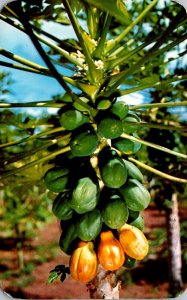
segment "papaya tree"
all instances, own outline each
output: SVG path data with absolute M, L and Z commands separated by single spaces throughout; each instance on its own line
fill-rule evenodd
M 74 279 L 86 284 L 92 298 L 119 298 L 120 283 L 115 273 L 123 266 L 127 267 L 136 261 L 140 261 L 148 255 L 149 245 L 143 232 L 142 213 L 149 205 L 151 198 L 144 178 L 137 165 L 168 179 L 183 183 L 187 182 L 183 175 L 171 175 L 151 167 L 138 160 L 137 154 L 143 144 L 158 150 L 183 159 L 187 158 L 186 154 L 148 141 L 141 137 L 141 127 L 152 127 L 174 130 L 172 126 L 143 121 L 147 109 L 165 107 L 186 106 L 187 101 L 164 101 L 151 104 L 134 105 L 133 100 L 130 106 L 125 102 L 127 95 L 149 88 L 168 87 L 175 89 L 175 83 L 187 79 L 186 74 L 177 75 L 165 72 L 166 62 L 163 61 L 169 51 L 177 49 L 186 39 L 186 16 L 184 8 L 168 2 L 164 12 L 158 0 L 148 1 L 139 1 L 135 10 L 124 1 L 100 1 L 94 0 L 76 1 L 72 0 L 36 1 L 14 1 L 4 8 L 0 16 L 2 20 L 28 35 L 44 62 L 45 66 L 39 64 L 4 49 L 0 50 L 1 55 L 12 60 L 14 62 L 0 61 L 2 66 L 54 78 L 62 88 L 62 93 L 49 101 L 36 101 L 28 103 L 1 103 L 0 107 L 12 109 L 16 107 L 54 107 L 59 108 L 58 113 L 52 118 L 44 131 L 30 131 L 25 139 L 11 142 L 19 144 L 42 138 L 43 153 L 39 146 L 34 149 L 36 156 L 28 163 L 23 161 L 18 167 L 3 164 L 4 171 L 1 178 L 4 185 L 11 176 L 16 176 L 33 166 L 46 163 L 51 166 L 44 175 L 45 186 L 55 195 L 52 211 L 60 221 L 62 233 L 58 240 L 61 250 L 70 255 L 69 266 L 59 265 L 51 273 L 49 283 L 60 275 L 62 282 L 69 273 Z M 65 25 L 69 24 L 76 35 L 75 39 L 63 39 L 50 34 L 42 28 L 43 20 Z M 146 21 L 150 18 L 155 19 L 155 6 L 160 19 L 159 25 L 166 21 L 165 12 L 169 11 L 170 5 L 177 6 L 177 14 L 173 16 L 167 15 L 167 25 L 160 30 L 154 22 L 153 26 L 154 30 L 150 30 L 145 34 Z M 162 70 L 159 77 L 156 73 L 156 67 Z M 179 124 L 179 131 L 185 131 L 184 127 Z M 1 147 L 7 147 L 5 142 Z M 30 150 L 25 155 L 30 156 Z M 184 50 L 180 55 L 185 55 Z

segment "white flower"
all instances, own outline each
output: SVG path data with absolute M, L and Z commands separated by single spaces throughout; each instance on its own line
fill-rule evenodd
M 103 61 L 99 60 L 95 61 L 94 62 L 94 63 L 96 67 L 96 69 L 103 69 L 104 68 L 104 64 Z
M 187 0 L 172 0 L 178 3 L 184 7 L 187 13 Z
M 2 10 L 4 6 L 5 6 L 9 3 L 17 0 L 1 0 L 0 7 L 0 12 Z

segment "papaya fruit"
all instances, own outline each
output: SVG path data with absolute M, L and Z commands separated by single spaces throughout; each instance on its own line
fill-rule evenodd
M 104 231 L 100 233 L 100 239 L 98 247 L 98 258 L 100 263 L 103 267 L 104 269 L 112 271 L 118 270 L 124 263 L 125 261 L 125 257 L 123 249 L 119 241 L 114 237 L 113 233 L 109 230 L 110 231 Z
M 120 119 L 124 119 L 127 116 L 129 109 L 128 105 L 123 101 L 116 101 L 112 106 L 110 109 L 112 113 L 119 117 Z
M 66 188 L 68 181 L 69 169 L 65 167 L 53 167 L 46 172 L 44 176 L 44 181 L 48 189 L 54 192 L 63 192 Z
M 61 220 L 66 220 L 71 219 L 73 215 L 73 211 L 71 207 L 69 205 L 69 197 L 64 193 L 59 193 L 58 195 L 53 202 L 52 207 L 52 211 L 57 218 Z
M 77 234 L 79 238 L 83 241 L 90 241 L 95 239 L 99 234 L 101 230 L 102 226 L 102 218 L 99 210 L 96 209 L 82 215 L 79 219 L 76 226 L 77 230 Z
M 85 123 L 89 121 L 89 118 L 79 111 L 75 109 L 69 109 L 62 114 L 60 118 L 60 122 L 61 126 L 68 130 L 73 130 L 77 128 Z
M 114 188 L 119 188 L 126 182 L 127 176 L 127 170 L 125 165 L 122 159 L 118 157 L 115 157 L 111 159 L 102 166 L 102 164 L 100 164 L 100 170 L 101 178 L 104 183 L 107 187 Z
M 128 208 L 134 211 L 140 211 L 145 209 L 149 205 L 151 198 L 149 193 L 143 184 L 138 181 L 139 180 L 133 179 L 129 179 L 126 184 L 122 186 L 119 190 L 126 203 Z
M 125 262 L 123 266 L 128 269 L 131 269 L 136 266 L 136 261 L 137 263 L 136 259 L 133 258 L 128 256 L 129 255 L 125 254 Z
M 143 179 L 143 175 L 137 166 L 131 162 L 127 160 L 123 159 L 124 164 L 125 163 L 127 170 L 128 176 L 133 179 L 135 179 L 141 182 L 143 182 L 144 178 Z
M 114 147 L 121 151 L 123 154 L 130 155 L 135 153 L 139 151 L 141 147 L 141 144 L 135 141 L 130 140 L 125 138 L 118 138 L 120 139 L 116 139 L 113 143 Z
M 110 100 L 104 99 L 100 100 L 97 104 L 97 109 L 101 110 L 105 110 L 109 108 L 111 105 L 111 104 Z
M 123 130 L 126 133 L 133 133 L 137 131 L 138 127 L 137 125 L 130 124 L 127 122 L 133 122 L 135 123 L 140 122 L 140 119 L 136 114 L 129 112 L 126 117 L 122 120 Z
M 123 126 L 120 120 L 119 120 L 115 118 L 107 117 L 109 118 L 103 118 L 98 124 L 98 125 L 97 129 L 99 134 L 103 137 L 107 139 L 113 139 L 119 137 L 123 132 Z
M 96 207 L 98 200 L 99 192 L 98 185 L 93 182 L 89 177 L 85 177 L 80 179 L 79 179 L 76 186 L 73 190 L 71 198 L 69 202 L 70 207 L 76 211 L 77 213 L 82 214 L 92 210 Z
M 94 153 L 94 152 L 97 148 L 99 143 L 98 139 L 95 133 L 89 131 L 83 132 L 71 138 L 70 145 L 71 151 L 73 155 L 78 157 L 85 156 L 89 156 Z
M 109 228 L 113 229 L 117 229 L 121 227 L 127 220 L 129 215 L 127 206 L 124 201 L 123 201 L 118 197 L 111 197 L 104 207 L 103 208 L 101 213 L 103 220 L 103 221 Z
M 76 227 L 74 223 L 72 222 L 68 222 L 68 227 L 66 223 L 66 225 L 62 231 L 59 242 L 59 245 L 62 251 L 67 254 L 70 255 L 71 255 L 75 248 L 75 246 L 77 243 L 77 236 Z M 63 226 L 62 227 L 63 229 Z
M 83 283 L 87 283 L 94 279 L 94 276 L 95 278 L 97 272 L 98 264 L 97 256 L 94 250 L 94 246 L 92 242 L 86 242 L 80 241 L 82 242 L 79 242 L 77 247 L 74 251 L 70 259 L 69 265 L 70 269 L 70 273 L 73 279 L 77 280 Z
M 128 220 L 129 225 L 132 225 L 136 227 L 141 230 L 145 229 L 144 228 L 144 220 L 142 216 L 141 215 L 140 213 L 139 216 L 137 218 L 130 222 Z
M 128 224 L 124 224 L 119 230 L 119 240 L 125 253 L 129 256 L 137 260 L 141 260 L 145 258 L 146 255 L 148 254 L 149 246 L 148 242 L 143 232 L 134 226 Z

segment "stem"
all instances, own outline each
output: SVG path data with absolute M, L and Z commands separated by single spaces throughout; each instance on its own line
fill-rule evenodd
M 48 130 L 44 132 L 37 134 L 35 134 L 31 136 L 25 138 L 19 139 L 19 140 L 6 143 L 0 145 L 0 148 L 3 148 L 12 146 L 17 145 L 21 143 L 31 141 L 29 140 L 37 139 L 43 136 L 49 135 L 57 132 L 63 131 L 65 130 L 61 127 L 56 128 L 51 130 Z M 68 133 L 67 137 L 69 135 Z
M 131 157 L 130 157 L 127 159 L 135 163 L 139 166 L 155 174 L 172 181 L 183 183 L 187 183 L 187 179 L 180 178 L 172 176 L 158 170 L 143 163 Z
M 66 92 L 71 96 L 73 100 L 80 104 L 84 107 L 93 115 L 97 112 L 87 104 L 82 101 L 70 88 L 66 83 L 55 67 L 51 61 L 49 57 L 43 49 L 38 40 L 33 32 L 32 27 L 25 17 L 21 9 L 19 11 L 19 16 L 20 20 L 24 26 L 33 43 L 37 50 L 40 55 L 48 67 L 55 78 Z
M 93 54 L 93 56 L 97 58 L 101 58 L 102 55 L 104 51 L 105 45 L 105 43 L 106 39 L 110 24 L 111 24 L 112 17 L 107 12 L 105 24 L 103 30 L 102 29 L 102 34 L 100 38 L 99 42 Z
M 120 95 L 125 95 L 133 93 L 137 91 L 143 90 L 151 87 L 160 86 L 170 83 L 178 81 L 187 79 L 187 75 L 179 75 L 181 76 L 177 76 L 173 78 L 161 80 L 161 81 L 154 82 L 146 84 L 140 85 L 136 87 L 124 90 L 122 90 L 120 91 Z
M 43 145 L 35 148 L 25 153 L 24 151 L 24 153 L 20 153 L 17 155 L 13 157 L 6 159 L 6 161 L 2 161 L 2 162 L 4 165 L 5 166 L 9 165 L 23 159 L 23 158 L 27 158 L 28 156 L 28 158 L 33 154 L 35 154 L 55 144 L 59 143 L 59 142 L 64 140 L 65 137 L 55 137 L 57 138 L 53 138 L 50 142 L 46 143 Z
M 49 70 L 49 73 L 44 73 L 35 69 L 31 68 L 16 64 L 6 62 L 2 61 L 0 61 L 0 65 L 3 66 L 14 69 L 18 69 L 19 70 L 28 72 L 33 73 L 40 75 L 47 76 L 55 79 L 53 75 L 52 75 Z M 76 82 L 76 81 L 69 77 L 63 76 L 62 75 L 63 80 L 72 85 L 75 87 L 79 88 Z M 1 104 L 0 102 L 0 108 L 1 106 L 2 102 Z M 47 68 L 46 70 L 48 70 Z
M 117 80 L 108 90 L 104 95 L 106 96 L 110 96 L 110 94 L 114 92 L 118 86 L 122 84 L 126 78 L 127 78 L 140 70 L 141 66 L 152 59 L 159 54 L 163 53 L 163 48 L 158 51 L 156 51 L 165 41 L 170 33 L 181 23 L 181 19 L 179 18 L 178 20 L 174 20 L 163 34 L 149 51 L 148 53 L 147 53 L 138 61 L 127 70 L 122 71 L 121 73 L 114 77 L 113 78 L 114 81 L 116 77 L 117 79 Z M 187 34 L 185 34 L 174 42 L 170 43 L 170 46 L 173 47 L 173 46 L 178 44 L 185 40 L 187 36 Z
M 112 40 L 108 41 L 107 45 L 106 50 L 107 53 L 115 48 L 124 38 L 132 29 L 138 22 L 144 18 L 144 17 L 151 9 L 157 2 L 159 0 L 153 0 L 145 9 L 126 29 L 116 38 Z
M 187 130 L 186 126 L 176 126 L 164 125 L 156 124 L 145 122 L 137 122 L 123 121 L 123 124 L 131 125 L 135 126 L 140 127 L 155 128 L 161 130 L 170 130 L 181 131 L 185 131 Z
M 49 72 L 49 69 L 46 68 L 40 65 L 35 63 L 20 56 L 10 52 L 2 48 L 0 48 L 0 55 L 2 55 L 10 59 L 18 62 L 24 65 L 28 66 L 37 70 L 41 72 Z
M 62 102 L 61 103 L 57 103 L 53 101 L 49 100 L 50 101 L 40 101 L 24 103 L 8 103 L 4 102 L 0 103 L 0 108 L 15 108 L 22 107 L 20 108 L 25 107 L 37 107 L 35 108 L 47 107 L 60 108 L 64 106 L 66 104 Z
M 60 47 L 51 42 L 40 35 L 36 33 L 34 33 L 35 37 L 43 43 L 56 51 L 61 55 L 65 57 L 68 61 L 74 64 L 83 68 L 84 67 L 83 63 L 79 59 L 74 56 L 70 55 L 66 50 L 64 50 Z M 7 18 L 0 14 L 0 19 L 1 19 L 12 26 L 22 31 L 23 32 L 28 35 L 28 34 L 25 29 L 21 25 L 17 23 L 12 21 L 12 20 Z M 33 29 L 37 28 L 32 26 Z
M 46 156 L 33 161 L 21 167 L 15 169 L 8 172 L 4 175 L 0 176 L 0 179 L 4 180 L 5 179 L 20 172 L 25 170 L 29 168 L 44 162 L 55 157 L 60 154 L 70 151 L 70 147 L 68 146 L 60 150 L 56 151 L 51 154 L 47 155 Z
M 83 38 L 82 31 L 80 28 L 80 26 L 72 10 L 68 0 L 62 0 L 64 6 L 68 15 L 75 32 L 80 43 L 84 54 L 88 65 L 88 72 L 90 76 L 90 83 L 93 84 L 95 83 L 95 75 L 94 77 L 95 70 L 95 66 L 88 49 L 87 48 L 85 42 Z
M 131 110 L 142 109 L 140 108 L 147 109 L 157 108 L 168 107 L 183 106 L 187 106 L 187 101 L 183 101 L 181 102 L 177 102 L 161 103 L 157 103 L 143 104 L 131 106 L 130 109 Z
M 186 155 L 182 153 L 177 152 L 173 150 L 171 150 L 165 147 L 149 142 L 142 140 L 133 136 L 129 135 L 125 133 L 124 132 L 121 136 L 121 137 L 126 138 L 130 140 L 132 140 L 148 146 L 156 149 L 170 154 L 173 155 L 186 159 L 187 159 L 187 155 Z

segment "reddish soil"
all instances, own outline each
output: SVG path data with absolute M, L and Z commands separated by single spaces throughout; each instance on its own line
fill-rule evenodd
M 17 258 L 17 253 L 12 240 L 0 241 L 0 287 L 15 298 L 34 299 L 89 299 L 89 294 L 86 289 L 85 285 L 72 280 L 70 276 L 65 280 L 63 284 L 58 280 L 48 286 L 46 283 L 49 273 L 56 265 L 63 264 L 68 264 L 69 257 L 63 254 L 57 245 L 60 234 L 60 230 L 58 221 L 48 225 L 42 230 L 36 233 L 36 238 L 25 243 L 24 250 L 24 257 L 25 265 L 30 262 L 37 261 L 38 258 L 47 257 L 45 262 L 36 263 L 36 266 L 30 274 L 24 274 L 20 275 L 18 271 Z M 140 263 L 131 271 L 127 270 L 119 273 L 119 277 L 122 282 L 122 287 L 120 293 L 120 298 L 137 299 L 148 298 L 161 299 L 168 298 L 168 275 L 167 258 L 163 257 L 163 247 L 154 247 L 154 253 L 150 253 L 146 260 Z M 165 225 L 165 214 L 152 208 L 146 210 L 144 217 L 145 221 L 145 234 L 151 239 L 155 239 L 152 233 L 155 228 L 160 228 Z M 43 251 L 39 256 L 35 248 L 39 245 L 44 245 Z M 5 276 L 10 269 L 12 272 L 6 279 Z M 184 291 L 187 286 L 186 281 Z M 54 251 L 50 252 L 52 248 Z

